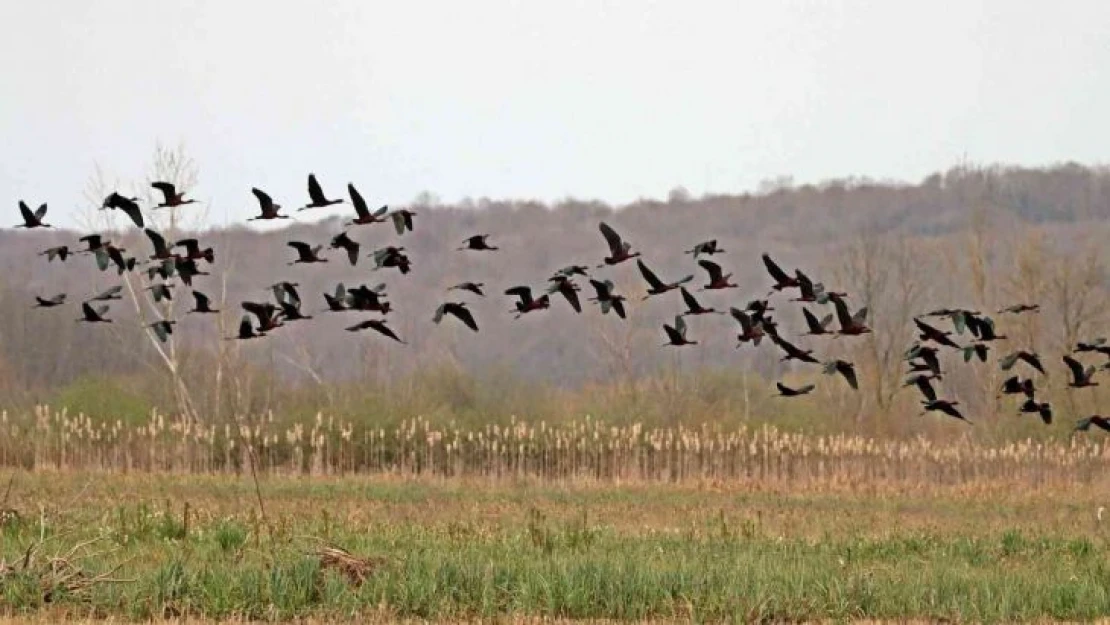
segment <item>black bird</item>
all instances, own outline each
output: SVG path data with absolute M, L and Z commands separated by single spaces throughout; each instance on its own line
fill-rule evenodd
M 173 184 L 166 182 L 152 182 L 151 187 L 161 192 L 163 196 L 163 201 L 154 207 L 155 209 L 176 207 L 188 204 L 195 203 L 194 199 L 184 200 L 184 192 L 178 192 Z
M 172 294 L 171 290 L 173 286 L 172 284 L 160 283 L 156 283 L 144 288 L 151 292 L 154 302 L 159 302 L 163 300 L 172 301 Z
M 371 329 L 402 344 L 407 344 L 403 340 L 398 337 L 386 324 L 385 320 L 371 319 L 346 328 L 347 331 L 355 332 L 366 329 Z
M 603 314 L 607 314 L 611 309 L 620 319 L 626 319 L 626 314 L 624 306 L 625 297 L 615 293 L 613 282 L 609 280 L 599 281 L 595 279 L 590 279 L 590 283 L 596 291 L 597 297 L 589 299 L 592 301 L 597 301 Z
M 16 228 L 23 227 L 23 228 L 52 227 L 50 224 L 46 224 L 43 220 L 47 211 L 47 204 L 43 203 L 39 208 L 32 212 L 27 204 L 21 200 L 19 203 L 19 207 L 23 223 L 15 225 Z
M 101 306 L 94 310 L 87 301 L 82 304 L 82 309 L 83 317 L 77 320 L 80 322 L 88 322 L 92 323 L 101 322 L 108 323 L 113 321 L 104 316 L 110 308 L 106 305 Z
M 803 350 L 782 338 L 776 335 L 771 335 L 771 339 L 774 344 L 784 351 L 786 355 L 779 360 L 782 362 L 793 360 L 797 360 L 814 364 L 820 363 L 812 354 L 813 350 Z
M 49 248 L 38 253 L 38 255 L 43 255 L 47 256 L 49 262 L 53 261 L 55 258 L 59 258 L 63 263 L 70 253 L 68 246 L 64 245 L 58 246 Z
M 392 310 L 390 302 L 385 301 L 385 284 L 379 284 L 373 289 L 368 288 L 365 284 L 358 287 L 347 291 L 346 299 L 346 303 L 349 309 L 354 310 L 370 312 L 378 312 L 386 316 Z
M 106 270 L 109 264 L 115 264 L 118 270 L 118 274 L 121 275 L 126 271 L 130 271 L 134 269 L 137 263 L 137 259 L 133 257 L 124 258 L 122 253 L 124 250 L 111 245 L 107 245 L 95 251 L 95 255 L 98 267 L 101 271 Z
M 110 241 L 103 240 L 102 234 L 91 234 L 79 238 L 78 241 L 86 243 L 87 249 L 80 251 L 83 253 L 94 253 L 110 243 Z
M 1037 402 L 1033 399 L 1029 398 L 1019 407 L 1019 414 L 1038 414 L 1044 423 L 1047 425 L 1052 424 L 1053 414 L 1051 405 L 1047 402 Z
M 559 293 L 565 298 L 576 313 L 581 313 L 582 309 L 578 295 L 579 286 L 566 276 L 558 275 L 548 280 L 554 283 L 548 288 L 547 293 Z
M 43 298 L 35 295 L 35 299 L 37 303 L 35 307 L 43 308 L 47 308 L 59 306 L 65 303 L 67 295 L 62 293 L 49 298 Z
M 178 257 L 174 259 L 173 264 L 174 268 L 184 284 L 190 287 L 192 286 L 192 278 L 196 276 L 205 276 L 210 275 L 210 272 L 205 272 L 200 270 L 195 260 Z
M 339 283 L 336 288 L 334 295 L 325 293 L 323 295 L 328 306 L 329 311 L 339 312 L 349 310 L 347 306 L 347 291 L 343 283 Z
M 1103 430 L 1110 432 L 1110 418 L 1098 415 L 1094 415 L 1078 420 L 1074 431 L 1088 431 L 1092 425 Z
M 284 299 L 278 302 L 280 310 L 279 314 L 284 321 L 308 320 L 314 318 L 310 315 L 305 315 L 301 309 L 301 301 L 298 299 Z
M 481 297 L 486 296 L 482 290 L 484 283 L 478 282 L 479 283 L 471 282 L 464 282 L 450 287 L 449 286 L 448 291 L 453 290 L 461 290 L 470 292 Z
M 1019 314 L 1029 312 L 1040 313 L 1040 308 L 1039 304 L 1019 304 L 1017 305 L 1013 305 L 999 310 L 998 314 Z
M 259 321 L 258 332 L 263 334 L 282 326 L 278 314 L 281 308 L 269 302 L 260 303 L 248 301 L 244 301 L 240 304 L 244 310 L 254 315 Z
M 177 322 L 173 320 L 159 320 L 147 325 L 152 330 L 161 343 L 165 343 L 173 332 L 173 326 Z
M 781 291 L 787 288 L 798 288 L 800 284 L 797 278 L 789 276 L 780 266 L 775 263 L 767 253 L 763 253 L 762 258 L 763 262 L 768 272 L 775 281 L 775 283 L 772 288 L 776 291 Z
M 530 287 L 524 286 L 516 286 L 505 291 L 505 294 L 517 297 L 519 301 L 515 304 L 516 319 L 522 315 L 536 310 L 547 309 L 550 305 L 550 299 L 547 293 L 538 298 L 533 298 Z
M 664 324 L 663 328 L 665 333 L 668 338 L 668 343 L 665 343 L 664 346 L 670 345 L 674 346 L 695 345 L 699 342 L 688 340 L 686 336 L 687 331 L 687 327 L 682 316 L 678 314 L 675 318 L 673 326 Z
M 201 250 L 198 239 L 193 238 L 187 238 L 175 242 L 174 247 L 182 247 L 186 248 L 185 258 L 191 260 L 205 260 L 210 264 L 214 262 L 214 250 L 210 247 Z
M 217 313 L 221 311 L 211 308 L 211 301 L 208 296 L 198 291 L 194 290 L 192 292 L 195 302 L 194 308 L 187 312 L 194 313 Z
M 292 302 L 300 307 L 301 299 L 296 288 L 300 284 L 286 281 L 282 281 L 271 285 L 269 287 L 273 294 L 276 301 L 279 305 L 286 302 Z
M 411 269 L 411 262 L 407 255 L 403 254 L 405 247 L 386 246 L 388 247 L 374 251 L 371 255 L 374 259 L 375 265 L 375 270 L 392 267 L 397 269 L 403 274 L 407 274 Z
M 1063 361 L 1069 368 L 1073 379 L 1068 384 L 1069 387 L 1076 388 L 1090 387 L 1100 385 L 1096 382 L 1092 382 L 1092 378 L 1096 371 L 1095 366 L 1090 366 L 1084 369 L 1083 365 L 1069 356 L 1063 356 Z
M 328 262 L 328 259 L 318 256 L 323 248 L 322 244 L 314 247 L 306 243 L 298 241 L 291 241 L 286 244 L 297 251 L 298 258 L 287 264 L 292 265 L 302 263 L 306 264 Z
M 852 336 L 870 333 L 871 329 L 864 323 L 868 314 L 868 307 L 861 307 L 854 315 L 852 315 L 842 297 L 829 295 L 832 300 L 836 311 L 838 321 L 841 327 L 838 334 Z
M 779 391 L 777 396 L 790 397 L 795 397 L 807 394 L 815 390 L 815 385 L 811 384 L 796 388 L 791 388 L 786 386 L 780 382 L 776 382 L 776 386 Z
M 300 211 L 315 208 L 321 208 L 345 202 L 343 199 L 328 199 L 324 193 L 314 174 L 309 173 L 307 185 L 310 203 L 298 209 Z
M 332 237 L 330 244 L 330 249 L 344 249 L 348 256 L 349 261 L 352 266 L 356 265 L 360 248 L 360 244 L 350 238 L 346 231 Z
M 280 204 L 276 204 L 269 195 L 257 188 L 252 188 L 252 192 L 258 201 L 260 208 L 260 215 L 258 216 L 249 218 L 248 221 L 259 220 L 290 219 L 289 216 L 279 214 L 279 210 L 282 208 Z
M 1033 399 L 1035 395 L 1035 391 L 1032 378 L 1023 380 L 1017 375 L 1007 378 L 1002 384 L 1000 390 L 1000 395 L 1013 394 L 1024 394 L 1028 399 Z
M 696 260 L 700 254 L 711 255 L 725 252 L 725 250 L 718 247 L 718 243 L 716 239 L 700 242 L 691 249 L 685 252 L 687 254 L 692 254 Z
M 399 209 L 389 214 L 398 235 L 403 235 L 406 230 L 413 231 L 413 218 L 418 214 L 414 211 L 403 209 Z
M 1001 370 L 1006 371 L 1010 370 L 1019 360 L 1025 362 L 1044 375 L 1047 375 L 1045 370 L 1038 355 L 1032 352 L 1021 350 L 1012 353 L 1004 357 L 999 361 Z
M 969 316 L 966 320 L 967 327 L 972 334 L 980 340 L 986 342 L 1007 339 L 1008 337 L 1004 335 L 997 335 L 994 330 L 994 321 L 988 317 L 982 316 Z
M 839 373 L 847 382 L 852 389 L 858 390 L 858 382 L 854 364 L 844 360 L 838 359 L 824 363 L 822 372 L 827 375 L 833 375 Z
M 714 290 L 719 289 L 734 288 L 739 286 L 728 281 L 732 274 L 724 274 L 722 268 L 717 264 L 711 261 L 705 259 L 698 261 L 698 265 L 708 273 L 709 283 L 702 287 L 702 290 Z
M 603 264 L 598 266 L 599 269 L 607 265 L 612 266 L 628 260 L 632 258 L 640 256 L 639 252 L 631 253 L 631 243 L 622 240 L 620 236 L 614 229 L 604 222 L 599 222 L 599 230 L 605 239 L 610 251 L 609 255 L 603 259 Z
M 937 378 L 942 375 L 939 361 L 937 348 L 927 347 L 919 344 L 914 346 L 906 352 L 905 360 L 911 361 L 919 357 L 923 362 L 923 366 L 918 367 L 911 362 L 912 371 L 927 371 Z
M 140 208 L 137 203 L 138 198 L 133 197 L 129 198 L 123 196 L 117 192 L 112 192 L 103 202 L 101 209 L 109 208 L 114 210 L 118 209 L 124 212 L 138 228 L 144 228 L 144 219 Z
M 170 248 L 167 244 L 164 237 L 152 229 L 148 228 L 144 230 L 154 249 L 154 253 L 149 258 L 153 260 L 164 260 L 173 258 L 177 255 L 170 253 Z
M 754 346 L 758 346 L 763 338 L 766 334 L 765 329 L 762 323 L 754 319 L 745 312 L 735 307 L 730 307 L 730 315 L 741 325 L 741 332 L 738 336 L 739 343 L 737 347 L 746 342 L 751 342 Z
M 563 275 L 561 276 L 571 277 L 575 275 L 589 278 L 588 272 L 589 268 L 587 266 L 579 265 L 571 265 L 566 267 L 565 267 L 556 272 L 556 276 Z
M 457 249 L 460 251 L 465 250 L 488 251 L 495 251 L 500 248 L 489 245 L 488 240 L 489 234 L 480 234 L 469 237 L 463 241 L 463 245 Z
M 675 282 L 665 283 L 643 263 L 642 259 L 637 259 L 637 265 L 644 279 L 648 284 L 647 294 L 642 299 L 646 299 L 654 295 L 659 295 L 678 288 L 682 285 L 693 280 L 694 276 L 691 274 L 684 277 Z
M 932 402 L 937 401 L 937 395 L 930 381 L 931 377 L 924 375 L 918 375 L 907 380 L 903 386 L 908 386 L 912 385 L 916 386 L 927 402 Z
M 722 314 L 723 312 L 718 311 L 713 308 L 704 308 L 691 293 L 684 287 L 680 287 L 680 292 L 687 309 L 682 315 Z
M 799 297 L 790 300 L 805 303 L 823 303 L 827 302 L 827 297 L 824 293 L 824 286 L 821 284 L 816 284 L 805 274 L 799 269 L 795 269 L 795 277 L 800 293 Z
M 147 268 L 147 275 L 149 280 L 154 280 L 155 276 L 159 276 L 164 280 L 169 280 L 176 272 L 175 262 L 169 259 L 165 259 L 156 264 Z
M 87 302 L 98 301 L 103 301 L 118 300 L 122 299 L 121 293 L 123 288 L 123 285 L 118 285 L 109 288 L 86 300 Z
M 453 315 L 461 321 L 468 327 L 475 332 L 479 331 L 477 324 L 471 312 L 467 307 L 466 303 L 462 302 L 447 302 L 438 307 L 433 318 L 434 323 L 439 324 L 445 315 Z
M 365 200 L 353 185 L 349 183 L 348 190 L 352 204 L 357 216 L 348 224 L 353 225 L 367 225 L 376 223 L 380 223 L 385 221 L 383 217 L 388 210 L 388 206 L 382 206 L 375 211 L 371 212 Z
M 1099 337 L 1086 342 L 1082 341 L 1076 343 L 1075 352 L 1083 353 L 1088 352 L 1097 352 L 1105 355 L 1110 356 L 1110 346 L 1106 345 L 1107 339 L 1103 337 Z
M 256 332 L 251 323 L 249 315 L 243 315 L 239 326 L 237 336 L 231 338 L 228 340 L 248 340 L 265 336 L 265 332 L 261 331 Z
M 924 341 L 929 341 L 955 349 L 960 349 L 960 346 L 950 339 L 951 332 L 943 331 L 922 321 L 914 317 L 913 321 L 920 332 L 919 340 Z
M 970 423 L 959 411 L 956 407 L 960 403 L 956 401 L 938 400 L 940 399 L 922 402 L 924 407 L 922 415 L 932 411 L 938 411 L 963 421 L 970 424 Z
M 809 336 L 826 335 L 833 334 L 826 328 L 831 324 L 833 317 L 831 313 L 818 320 L 807 308 L 803 307 L 802 310 L 807 326 L 808 331 L 802 336 Z
M 975 343 L 973 344 L 962 348 L 964 362 L 969 362 L 973 357 L 977 357 L 982 363 L 987 361 L 989 346 L 983 343 Z

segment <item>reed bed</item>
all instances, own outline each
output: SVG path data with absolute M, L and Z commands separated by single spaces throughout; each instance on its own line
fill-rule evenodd
M 1097 438 L 1077 437 L 1062 441 L 1028 439 L 996 444 L 977 442 L 967 435 L 944 443 L 922 436 L 903 439 L 882 439 L 850 434 L 824 435 L 786 432 L 769 425 L 727 429 L 707 423 L 699 427 L 612 426 L 590 417 L 555 425 L 513 419 L 506 425 L 491 424 L 475 429 L 436 425 L 419 416 L 389 428 L 368 427 L 319 414 L 303 423 L 279 423 L 272 414 L 236 425 L 208 425 L 183 421 L 155 412 L 142 424 L 95 420 L 86 415 L 41 406 L 28 413 L 0 413 L 0 465 L 43 469 L 125 471 L 164 473 L 238 473 L 249 469 L 251 460 L 261 473 L 317 475 L 382 474 L 421 477 L 526 478 L 544 480 L 589 479 L 608 482 L 756 481 L 845 485 L 893 482 L 952 484 L 985 481 L 1044 485 L 1093 481 L 1109 473 L 1110 449 Z

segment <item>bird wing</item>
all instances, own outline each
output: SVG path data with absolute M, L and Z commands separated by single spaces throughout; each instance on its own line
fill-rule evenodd
M 121 204 L 118 208 L 127 214 L 137 228 L 143 228 L 145 223 L 143 216 L 139 207 L 135 202 L 126 202 Z
M 915 381 L 915 384 L 927 401 L 932 402 L 937 401 L 937 396 L 935 390 L 927 377 L 922 376 L 918 376 Z
M 606 300 L 611 298 L 612 294 L 611 289 L 613 284 L 609 281 L 599 281 L 595 279 L 589 279 L 590 283 L 594 288 L 596 292 L 598 300 Z
M 799 285 L 800 290 L 803 297 L 816 297 L 815 285 L 810 278 L 799 269 L 795 269 L 795 277 Z
M 46 214 L 47 210 L 47 204 L 43 202 L 36 210 L 34 214 L 36 219 L 40 220 L 44 218 Z
M 637 265 L 641 273 L 651 290 L 655 291 L 665 289 L 666 285 L 639 259 L 637 259 Z
M 26 203 L 20 200 L 19 204 L 19 208 L 22 218 L 26 224 L 30 224 L 35 223 L 36 219 L 34 214 Z
M 698 261 L 698 265 L 704 269 L 708 273 L 710 282 L 715 282 L 721 279 L 722 273 L 721 267 L 717 264 L 711 261 L 703 259 Z
M 683 343 L 684 338 L 681 332 L 676 328 L 666 324 L 664 324 L 663 328 L 671 344 Z
M 762 259 L 769 273 L 776 282 L 779 283 L 789 282 L 790 280 L 789 276 L 774 262 L 767 253 L 762 254 Z
M 868 307 L 865 306 L 856 311 L 856 313 L 852 317 L 852 321 L 854 325 L 862 325 L 866 321 L 869 311 Z
M 209 309 L 210 302 L 210 298 L 204 294 L 193 289 L 192 294 L 196 303 L 195 308 L 199 310 L 205 310 Z
M 164 237 L 150 228 L 144 230 L 155 250 L 156 255 L 162 255 L 169 252 L 168 251 Z
M 307 186 L 309 196 L 313 204 L 322 204 L 327 201 L 319 184 L 314 174 L 309 174 Z
M 406 227 L 406 222 L 405 215 L 400 212 L 396 212 L 390 215 L 396 231 L 398 235 L 403 235 Z
M 702 309 L 699 303 L 696 299 L 685 287 L 681 287 L 680 292 L 683 300 L 689 312 L 690 311 L 696 311 Z
M 264 214 L 273 210 L 273 206 L 274 204 L 272 198 L 265 192 L 257 188 L 252 188 L 252 192 L 257 199 Z
M 780 393 L 784 395 L 789 395 L 798 394 L 794 390 L 784 385 L 780 382 L 776 382 L 776 386 Z
M 837 363 L 836 370 L 840 373 L 854 390 L 858 390 L 858 382 L 854 366 L 850 363 L 842 361 Z
M 176 190 L 173 184 L 166 182 L 151 182 L 151 187 L 161 192 L 164 197 L 163 203 L 170 203 L 176 196 Z
M 367 219 L 371 216 L 367 205 L 364 199 L 354 186 L 353 184 L 349 183 L 348 186 L 348 190 L 352 203 L 354 209 L 360 219 Z
M 581 313 L 581 304 L 577 292 L 572 284 L 568 282 L 558 288 L 559 291 L 566 299 L 571 306 L 577 313 Z
M 753 324 L 750 316 L 743 311 L 731 306 L 730 311 L 731 316 L 741 325 L 742 330 L 745 335 L 750 334 L 753 328 Z
M 819 334 L 824 331 L 824 327 L 808 309 L 803 307 L 803 314 L 807 325 L 811 333 L 815 334 Z
M 853 320 L 845 302 L 840 297 L 832 298 L 838 321 L 842 329 L 850 328 L 853 324 Z
M 924 322 L 917 318 L 914 318 L 913 321 L 922 334 L 932 338 L 933 337 L 941 336 L 942 333 L 936 328 Z
M 515 296 L 520 298 L 522 304 L 526 306 L 531 304 L 533 300 L 530 287 L 524 286 L 516 286 L 505 291 L 505 294 Z
M 624 245 L 620 235 L 607 224 L 604 222 L 599 222 L 599 229 L 606 240 L 612 254 L 617 254 L 624 250 Z
M 464 323 L 468 327 L 478 333 L 478 326 L 470 310 L 462 306 L 455 306 L 449 311 Z
M 298 241 L 291 241 L 286 244 L 295 249 L 301 258 L 311 258 L 313 250 L 309 244 Z

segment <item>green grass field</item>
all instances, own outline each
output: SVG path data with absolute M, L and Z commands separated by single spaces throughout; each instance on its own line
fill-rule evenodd
M 1110 614 L 1110 530 L 1095 519 L 1105 489 L 1088 485 L 1071 489 L 934 488 L 739 490 L 719 484 L 667 485 L 403 480 L 384 478 L 265 478 L 260 482 L 264 516 L 251 478 L 38 472 L 16 474 L 6 505 L 19 515 L 6 521 L 0 539 L 0 604 L 7 617 L 150 619 L 168 617 L 264 619 L 306 618 L 427 619 L 627 619 L 672 620 L 947 619 L 959 621 L 1090 620 Z M 320 558 L 322 545 L 339 546 L 356 558 L 348 571 Z

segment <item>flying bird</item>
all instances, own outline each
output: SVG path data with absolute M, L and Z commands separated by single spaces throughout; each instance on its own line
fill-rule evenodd
M 342 249 L 346 251 L 349 261 L 352 266 L 356 265 L 360 248 L 360 244 L 350 238 L 348 234 L 344 231 L 333 237 L 330 242 L 330 249 Z
M 35 299 L 37 303 L 34 307 L 39 308 L 47 308 L 59 306 L 65 303 L 67 295 L 62 293 L 49 298 L 43 298 L 35 295 Z
M 1069 356 L 1063 356 L 1063 360 L 1070 370 L 1072 379 L 1068 384 L 1069 387 L 1076 388 L 1090 387 L 1100 385 L 1096 382 L 1092 382 L 1092 378 L 1096 371 L 1096 367 L 1090 366 L 1084 369 L 1083 365 L 1073 358 Z
M 118 285 L 109 288 L 86 300 L 87 302 L 98 301 L 103 301 L 118 300 L 122 299 L 121 293 L 123 288 L 123 285 Z
M 739 286 L 730 282 L 729 279 L 733 274 L 724 274 L 722 269 L 718 264 L 708 260 L 703 259 L 698 261 L 698 265 L 706 271 L 710 282 L 703 287 L 702 290 L 713 290 L 731 288 Z
M 201 250 L 199 241 L 194 238 L 186 238 L 178 241 L 174 243 L 174 247 L 182 247 L 186 248 L 185 258 L 189 260 L 205 260 L 210 264 L 214 262 L 214 250 L 210 247 Z
M 249 315 L 243 315 L 240 322 L 237 334 L 235 337 L 231 337 L 227 340 L 248 340 L 265 336 L 265 332 L 260 331 L 256 332 L 251 322 Z
M 1092 425 L 1110 433 L 1110 418 L 1099 415 L 1093 415 L 1088 417 L 1078 420 L 1074 431 L 1089 431 Z
M 475 332 L 479 331 L 478 327 L 473 315 L 464 302 L 447 302 L 438 307 L 433 318 L 434 323 L 439 324 L 445 315 L 451 315 L 456 317 L 468 327 Z
M 823 364 L 823 373 L 826 375 L 834 375 L 839 373 L 846 381 L 853 390 L 858 390 L 858 382 L 854 364 L 844 360 L 836 359 Z
M 346 328 L 347 331 L 355 332 L 366 329 L 371 329 L 402 344 L 406 344 L 406 342 L 399 338 L 386 324 L 385 320 L 371 319 Z
M 57 257 L 60 261 L 64 262 L 71 252 L 66 244 L 49 248 L 38 253 L 38 255 L 46 255 L 49 263 Z
M 366 202 L 354 186 L 355 185 L 348 183 L 348 190 L 352 205 L 356 213 L 356 218 L 349 222 L 350 225 L 366 225 L 384 222 L 383 216 L 388 210 L 388 206 L 383 206 L 375 211 L 371 212 Z
M 403 235 L 406 230 L 412 233 L 413 229 L 413 218 L 418 214 L 414 211 L 404 209 L 399 209 L 389 214 L 398 235 Z
M 306 264 L 328 262 L 328 259 L 323 258 L 319 255 L 324 245 L 312 246 L 306 243 L 298 241 L 291 241 L 286 244 L 295 249 L 299 258 L 287 264 L 292 265 L 301 263 Z
M 252 192 L 258 201 L 260 208 L 260 215 L 258 216 L 249 218 L 248 221 L 261 220 L 290 219 L 289 216 L 279 214 L 279 210 L 282 208 L 280 204 L 276 204 L 269 195 L 257 188 L 252 188 Z
M 833 334 L 828 329 L 833 319 L 833 314 L 829 313 L 819 320 L 806 308 L 802 308 L 808 331 L 801 336 L 816 336 Z
M 559 293 L 564 297 L 576 313 L 581 313 L 582 310 L 580 301 L 578 296 L 579 286 L 576 284 L 567 276 L 557 275 L 548 280 L 554 283 L 548 288 L 547 293 Z
M 184 199 L 184 192 L 178 192 L 173 184 L 168 182 L 152 182 L 151 187 L 161 192 L 163 196 L 163 202 L 153 207 L 156 209 L 177 207 L 188 204 L 195 203 L 193 199 Z
M 42 221 L 45 217 L 47 210 L 47 204 L 43 203 L 39 208 L 32 212 L 28 205 L 21 200 L 19 203 L 19 207 L 23 223 L 13 226 L 19 228 L 54 227 Z
M 960 349 L 960 346 L 950 339 L 951 332 L 943 331 L 922 321 L 918 317 L 912 320 L 920 332 L 919 340 L 924 341 L 929 341 L 955 349 Z
M 532 311 L 549 308 L 550 302 L 549 295 L 545 294 L 538 298 L 533 298 L 530 287 L 526 286 L 516 286 L 505 291 L 504 294 L 519 298 L 515 305 L 515 318 Z
M 798 278 L 789 276 L 780 266 L 775 263 L 767 253 L 762 253 L 762 260 L 768 272 L 775 281 L 773 287 L 774 291 L 781 291 L 787 288 L 796 288 L 800 286 Z
M 1019 361 L 1023 361 L 1044 375 L 1047 375 L 1039 357 L 1036 353 L 1022 350 L 1011 353 L 1004 357 L 999 361 L 1000 369 L 1004 371 L 1008 371 Z
M 784 351 L 786 355 L 779 362 L 785 362 L 791 360 L 797 360 L 818 365 L 819 361 L 812 355 L 813 350 L 803 350 L 795 345 L 776 335 L 771 335 L 771 339 L 774 344 Z
M 1040 308 L 1039 304 L 1019 304 L 1017 305 L 1013 305 L 999 310 L 998 314 L 1021 314 L 1027 312 L 1040 313 Z
M 940 400 L 936 400 L 926 401 L 922 402 L 924 408 L 921 415 L 934 411 L 940 412 L 963 421 L 970 424 L 971 422 L 965 418 L 963 414 L 955 407 L 960 403 L 956 401 Z
M 159 320 L 147 325 L 147 327 L 151 329 L 160 342 L 165 343 L 173 331 L 173 325 L 177 323 L 173 320 Z
M 109 323 L 113 320 L 104 317 L 110 308 L 106 305 L 101 306 L 94 310 L 87 301 L 82 304 L 82 312 L 83 316 L 76 321 L 83 322 L 96 323 L 98 322 Z
M 687 309 L 682 315 L 723 314 L 724 313 L 713 308 L 706 308 L 684 287 L 680 287 L 680 292 L 684 303 Z
M 1045 425 L 1051 425 L 1053 418 L 1052 406 L 1047 402 L 1038 402 L 1029 397 L 1019 408 L 1019 414 L 1038 414 Z
M 310 173 L 308 177 L 307 187 L 310 200 L 308 204 L 298 209 L 300 211 L 316 208 L 321 208 L 345 202 L 343 199 L 328 199 L 324 193 L 314 174 Z
M 462 246 L 458 248 L 458 251 L 468 250 L 485 251 L 495 251 L 500 248 L 489 245 L 488 240 L 489 234 L 480 234 L 469 237 L 463 241 Z
M 203 293 L 193 289 L 192 293 L 195 303 L 193 309 L 187 312 L 194 313 L 217 313 L 221 311 L 211 308 L 211 301 L 209 297 Z
M 673 325 L 664 324 L 663 328 L 669 342 L 664 344 L 664 346 L 674 346 L 695 345 L 699 342 L 687 339 L 687 327 L 682 315 L 677 315 L 674 320 Z
M 788 397 L 795 397 L 805 395 L 811 392 L 816 388 L 814 384 L 807 385 L 797 388 L 791 388 L 786 386 L 780 382 L 776 382 L 776 386 L 779 391 L 777 396 Z
M 839 335 L 849 335 L 847 336 L 859 335 L 871 332 L 871 329 L 864 324 L 868 314 L 868 307 L 861 307 L 853 316 L 850 312 L 842 296 L 831 297 L 833 302 L 840 327 Z
M 637 259 L 637 265 L 641 274 L 648 285 L 647 293 L 642 299 L 646 299 L 654 295 L 659 295 L 678 288 L 682 285 L 693 280 L 694 276 L 690 274 L 676 281 L 668 283 L 664 282 L 643 263 L 642 259 Z
M 602 314 L 607 314 L 611 309 L 620 319 L 626 319 L 626 314 L 624 306 L 625 297 L 616 293 L 613 282 L 609 280 L 600 281 L 595 279 L 590 279 L 591 286 L 595 289 L 596 297 L 588 301 L 596 301 L 600 306 Z
M 374 259 L 375 265 L 374 271 L 384 268 L 396 268 L 403 274 L 407 274 L 411 269 L 411 262 L 407 255 L 403 254 L 405 247 L 387 246 L 388 247 L 374 251 L 370 256 Z
M 138 228 L 144 228 L 144 218 L 137 202 L 138 198 L 134 197 L 129 198 L 121 195 L 117 192 L 114 192 L 106 197 L 101 207 L 101 210 L 106 209 L 120 210 L 126 214 Z
M 448 291 L 453 290 L 461 290 L 470 292 L 483 298 L 485 295 L 482 289 L 484 287 L 484 283 L 464 282 L 463 283 L 457 284 L 448 288 Z
M 718 243 L 716 239 L 700 242 L 690 250 L 685 251 L 685 254 L 692 254 L 696 260 L 700 254 L 711 255 L 725 252 L 725 250 L 718 247 Z
M 640 256 L 639 252 L 631 253 L 631 243 L 624 241 L 614 229 L 604 222 L 599 222 L 599 230 L 605 239 L 610 251 L 609 255 L 603 259 L 603 264 L 598 266 L 599 269 L 607 265 L 612 266 L 628 260 L 632 258 Z

